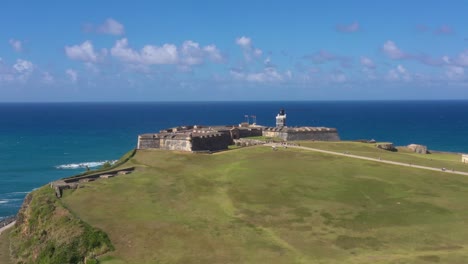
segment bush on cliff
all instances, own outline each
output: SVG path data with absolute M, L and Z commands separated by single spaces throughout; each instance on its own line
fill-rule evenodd
M 52 189 L 48 187 L 42 187 L 27 196 L 23 205 L 18 214 L 17 222 L 11 236 L 11 251 L 13 260 L 17 263 L 45 263 L 49 264 L 78 263 L 84 263 L 88 260 L 113 249 L 107 234 L 90 226 L 76 217 L 56 198 Z

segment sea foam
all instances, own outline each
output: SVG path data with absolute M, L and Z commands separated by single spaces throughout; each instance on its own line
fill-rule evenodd
M 92 168 L 101 166 L 106 163 L 109 162 L 110 164 L 114 164 L 117 160 L 108 160 L 104 161 L 86 162 L 79 163 L 75 163 L 59 165 L 55 166 L 56 169 L 74 169 L 87 168 Z

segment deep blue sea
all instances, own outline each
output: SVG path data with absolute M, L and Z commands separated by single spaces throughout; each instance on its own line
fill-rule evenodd
M 273 126 L 275 122 L 275 116 L 280 108 L 286 108 L 288 126 L 323 126 L 336 127 L 342 139 L 346 140 L 361 139 L 375 139 L 379 141 L 390 141 L 398 145 L 417 143 L 426 145 L 431 149 L 458 152 L 468 152 L 468 101 L 338 101 L 336 102 L 230 102 L 162 103 L 158 102 L 150 103 L 0 103 L 0 218 L 15 214 L 19 208 L 25 195 L 32 190 L 53 180 L 85 171 L 79 164 L 97 165 L 107 160 L 115 160 L 135 146 L 138 134 L 158 131 L 168 127 L 193 124 L 209 125 L 236 124 L 245 121 L 244 115 L 257 115 L 257 124 Z

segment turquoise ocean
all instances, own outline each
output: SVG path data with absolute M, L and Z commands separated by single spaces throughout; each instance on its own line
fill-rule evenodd
M 136 146 L 137 134 L 155 132 L 168 127 L 193 124 L 207 125 L 236 124 L 246 121 L 245 115 L 256 115 L 258 124 L 273 126 L 277 112 L 281 108 L 286 109 L 288 126 L 327 126 L 337 128 L 342 140 L 373 139 L 380 141 L 390 141 L 398 145 L 405 145 L 415 143 L 427 145 L 431 150 L 436 150 L 468 153 L 468 101 L 344 101 L 328 102 L 312 101 L 308 102 L 183 102 L 121 103 L 0 103 L 0 218 L 16 214 L 26 194 L 31 191 L 53 180 L 82 172 L 85 166 L 96 168 L 106 161 L 115 160 Z

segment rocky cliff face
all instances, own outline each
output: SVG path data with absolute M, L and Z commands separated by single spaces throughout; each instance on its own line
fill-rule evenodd
M 11 251 L 13 260 L 17 263 L 48 263 L 52 264 L 75 263 L 91 263 L 95 256 L 102 254 L 113 249 L 109 239 L 105 233 L 90 226 L 74 216 L 70 211 L 63 206 L 60 200 L 56 198 L 53 190 L 48 187 L 42 187 L 27 196 L 18 214 L 16 224 L 11 234 Z

